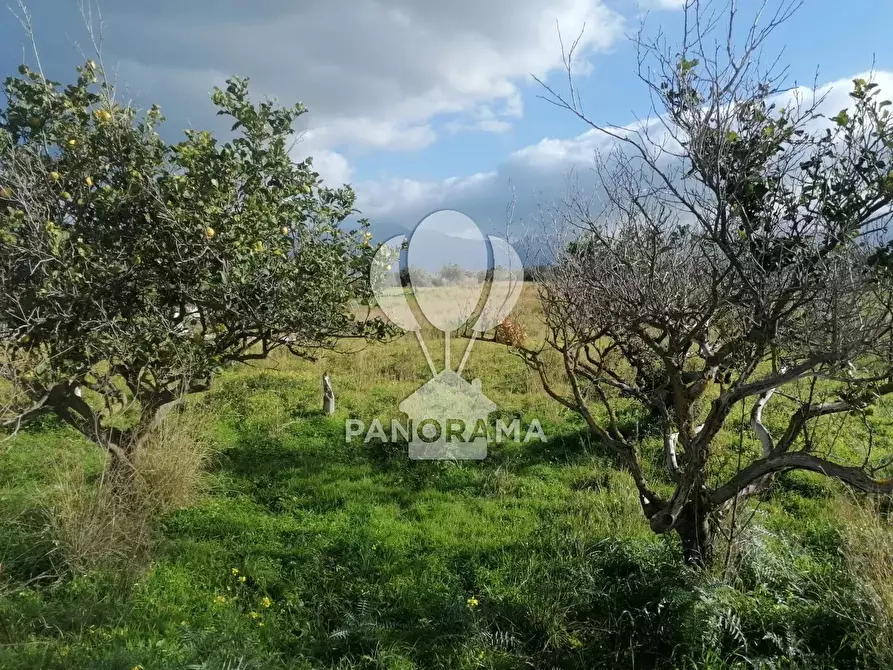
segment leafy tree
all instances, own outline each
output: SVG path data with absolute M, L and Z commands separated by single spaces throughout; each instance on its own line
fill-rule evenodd
M 660 41 L 647 45 L 641 75 L 658 101 L 657 121 L 627 130 L 601 125 L 583 115 L 574 88 L 566 97 L 551 90 L 552 100 L 616 141 L 616 152 L 598 162 L 606 207 L 595 211 L 590 197 L 573 197 L 558 217 L 583 233 L 562 249 L 539 285 L 549 332 L 547 346 L 561 361 L 561 376 L 556 376 L 541 350 L 520 350 L 551 396 L 583 418 L 589 431 L 613 452 L 635 481 L 644 513 L 654 533 L 678 532 L 687 561 L 703 565 L 713 558 L 718 528 L 724 519 L 732 522 L 740 502 L 762 491 L 779 473 L 800 469 L 828 475 L 869 493 L 893 493 L 891 459 L 872 447 L 870 405 L 893 390 L 893 245 L 889 240 L 893 182 L 893 119 L 874 82 L 855 80 L 849 108 L 828 119 L 821 112 L 821 99 L 806 101 L 788 92 L 784 104 L 771 101 L 782 94 L 770 73 L 758 72 L 755 56 L 771 31 L 790 16 L 796 3 L 780 2 L 766 24 L 738 32 L 734 2 L 723 18 L 695 2 L 686 7 L 686 38 L 680 50 L 667 50 Z M 642 433 L 627 426 L 629 413 L 652 419 L 663 454 L 656 459 L 646 456 Z M 754 438 L 730 450 L 718 437 L 724 429 L 742 430 L 747 416 Z M 865 439 L 836 440 L 845 422 L 863 424 Z M 728 26 L 717 51 L 710 33 Z M 740 54 L 724 49 L 743 34 Z M 763 420 L 768 407 L 773 421 Z
M 451 263 L 443 266 L 439 273 L 443 280 L 450 283 L 457 283 L 462 281 L 465 276 L 465 271 L 459 264 Z
M 219 114 L 233 119 L 234 139 L 222 143 L 208 131 L 188 130 L 184 141 L 168 145 L 156 131 L 163 119 L 156 105 L 142 115 L 133 107 L 117 103 L 101 69 L 92 61 L 79 68 L 77 82 L 65 87 L 24 66 L 5 82 L 6 103 L 0 113 L 0 377 L 4 382 L 0 425 L 13 429 L 50 411 L 125 462 L 153 428 L 188 393 L 207 389 L 213 376 L 225 364 L 264 357 L 279 346 L 305 357 L 345 336 L 370 336 L 380 332 L 379 323 L 357 324 L 351 303 L 368 299 L 365 277 L 373 255 L 366 220 L 349 232 L 340 225 L 353 213 L 354 193 L 350 188 L 325 188 L 309 159 L 297 164 L 288 155 L 294 120 L 306 111 L 302 104 L 283 108 L 271 102 L 251 103 L 246 80 L 234 78 L 212 95 Z

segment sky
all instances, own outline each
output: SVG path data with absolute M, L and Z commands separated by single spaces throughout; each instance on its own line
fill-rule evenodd
M 661 30 L 672 44 L 681 34 L 685 0 L 319 0 L 106 0 L 93 8 L 94 24 L 101 12 L 101 60 L 124 94 L 143 108 L 158 102 L 167 118 L 164 134 L 177 141 L 185 128 L 205 128 L 225 134 L 208 96 L 232 74 L 250 77 L 252 92 L 288 103 L 302 101 L 308 108 L 294 152 L 296 160 L 312 155 L 315 168 L 330 185 L 349 183 L 356 189 L 359 206 L 380 239 L 413 227 L 432 210 L 450 207 L 470 216 L 484 231 L 504 231 L 507 205 L 514 201 L 514 222 L 532 220 L 541 206 L 560 198 L 569 173 L 590 174 L 595 150 L 606 148 L 606 139 L 571 114 L 539 98 L 544 92 L 533 76 L 559 88 L 565 84 L 558 30 L 567 44 L 583 30 L 577 53 L 578 85 L 588 117 L 600 124 L 627 125 L 652 115 L 646 87 L 636 78 L 637 52 L 631 38 L 643 24 L 648 35 Z M 787 67 L 789 85 L 819 85 L 828 95 L 833 114 L 846 104 L 851 79 L 874 69 L 883 91 L 893 80 L 893 3 L 886 0 L 805 0 L 801 9 L 775 32 L 765 47 Z M 76 0 L 33 0 L 29 2 L 41 63 L 48 76 L 64 83 L 75 79 L 74 66 L 95 54 Z M 5 7 L 0 15 L 0 70 L 11 75 L 22 61 L 34 64 L 29 42 L 17 18 Z M 755 11 L 757 0 L 738 0 L 742 14 Z

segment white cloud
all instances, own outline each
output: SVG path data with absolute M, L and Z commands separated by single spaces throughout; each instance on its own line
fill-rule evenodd
M 341 154 L 336 152 L 324 150 L 318 150 L 313 154 L 312 159 L 313 169 L 320 174 L 320 176 L 328 186 L 335 187 L 352 182 L 353 172 L 346 158 Z M 296 156 L 302 159 L 306 156 Z
M 669 10 L 684 9 L 688 0 L 651 0 L 650 5 L 658 9 L 665 9 Z
M 523 103 L 520 96 L 517 92 L 505 100 L 501 106 L 487 105 L 481 105 L 468 114 L 472 120 L 467 122 L 453 120 L 444 127 L 451 133 L 455 133 L 469 130 L 496 133 L 505 133 L 513 127 L 510 119 L 523 117 Z
M 568 139 L 546 138 L 514 152 L 493 171 L 465 177 L 457 177 L 437 182 L 426 182 L 406 179 L 375 183 L 361 183 L 357 185 L 363 211 L 389 231 L 394 226 L 413 227 L 422 216 L 434 209 L 447 208 L 456 209 L 468 215 L 485 229 L 500 230 L 505 221 L 505 212 L 514 191 L 516 220 L 529 221 L 540 205 L 558 201 L 568 185 L 568 176 L 573 172 L 581 185 L 595 187 L 595 176 L 592 170 L 596 152 L 611 148 L 615 140 L 596 130 L 590 130 Z M 893 72 L 862 73 L 818 87 L 814 96 L 822 101 L 820 112 L 831 117 L 854 103 L 849 96 L 854 78 L 873 80 L 879 85 L 882 100 L 893 96 Z M 773 100 L 778 107 L 790 106 L 798 97 L 805 105 L 813 101 L 813 90 L 799 88 L 777 96 Z M 653 141 L 669 141 L 660 119 L 652 119 L 639 124 L 632 124 L 621 131 L 631 131 L 636 128 L 647 130 Z
M 486 197 L 494 191 L 493 186 L 498 176 L 497 172 L 480 173 L 465 177 L 455 177 L 440 181 L 423 181 L 411 179 L 391 179 L 375 182 L 359 182 L 356 186 L 360 201 L 359 206 L 365 215 L 373 219 L 377 217 L 410 228 L 422 217 L 431 211 L 441 208 L 454 208 L 452 202 Z
M 544 76 L 561 65 L 555 23 L 571 31 L 586 23 L 579 55 L 611 47 L 622 35 L 624 19 L 600 0 L 461 0 L 423 4 L 414 0 L 333 0 L 317 3 L 297 3 L 287 0 L 243 4 L 230 2 L 165 0 L 149 3 L 121 0 L 106 9 L 108 56 L 128 56 L 121 64 L 124 77 L 135 82 L 156 81 L 155 91 L 173 81 L 192 82 L 195 86 L 179 86 L 169 97 L 176 116 L 206 118 L 206 93 L 222 72 L 249 75 L 256 91 L 290 102 L 302 99 L 310 109 L 307 142 L 315 149 L 349 151 L 376 149 L 413 152 L 436 140 L 432 118 L 454 114 L 449 131 L 472 129 L 503 133 L 522 112 L 518 84 L 533 74 Z

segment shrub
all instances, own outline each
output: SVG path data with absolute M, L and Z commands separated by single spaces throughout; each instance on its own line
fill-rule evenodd
M 496 327 L 494 334 L 495 341 L 501 344 L 514 347 L 522 346 L 526 339 L 526 334 L 524 329 L 518 320 L 506 319 Z

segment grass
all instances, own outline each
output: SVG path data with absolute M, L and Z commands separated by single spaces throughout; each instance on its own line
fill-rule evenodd
M 206 465 L 205 495 L 194 497 L 195 481 L 166 498 L 150 561 L 131 570 L 94 561 L 70 562 L 71 551 L 45 515 L 65 498 L 58 472 L 83 472 L 79 486 L 96 485 L 103 467 L 95 449 L 52 421 L 28 429 L 0 452 L 0 668 L 264 668 L 562 668 L 891 667 L 890 627 L 893 538 L 884 517 L 817 476 L 789 474 L 743 516 L 751 520 L 738 539 L 731 570 L 698 575 L 681 567 L 676 538 L 654 536 L 643 520 L 632 484 L 584 434 L 580 420 L 543 396 L 536 380 L 503 347 L 476 343 L 464 376 L 483 379 L 483 389 L 506 417 L 519 416 L 523 427 L 537 417 L 549 438 L 548 444 L 497 444 L 484 462 L 409 462 L 404 444 L 344 442 L 345 419 L 398 416 L 396 405 L 428 379 L 425 359 L 411 335 L 392 344 L 372 346 L 352 355 L 332 354 L 313 364 L 282 357 L 226 372 L 209 393 L 193 402 L 186 417 L 200 427 L 162 453 L 180 454 L 176 465 L 155 459 L 157 481 L 177 482 L 171 473 Z M 332 376 L 339 408 L 332 418 L 319 412 L 321 373 Z M 522 315 L 530 337 L 538 337 L 534 303 L 527 296 Z M 424 332 L 433 356 L 442 361 L 442 338 Z M 453 341 L 452 361 L 459 362 L 466 342 Z M 737 445 L 737 426 L 732 426 L 723 443 Z M 888 435 L 878 416 L 877 442 Z

